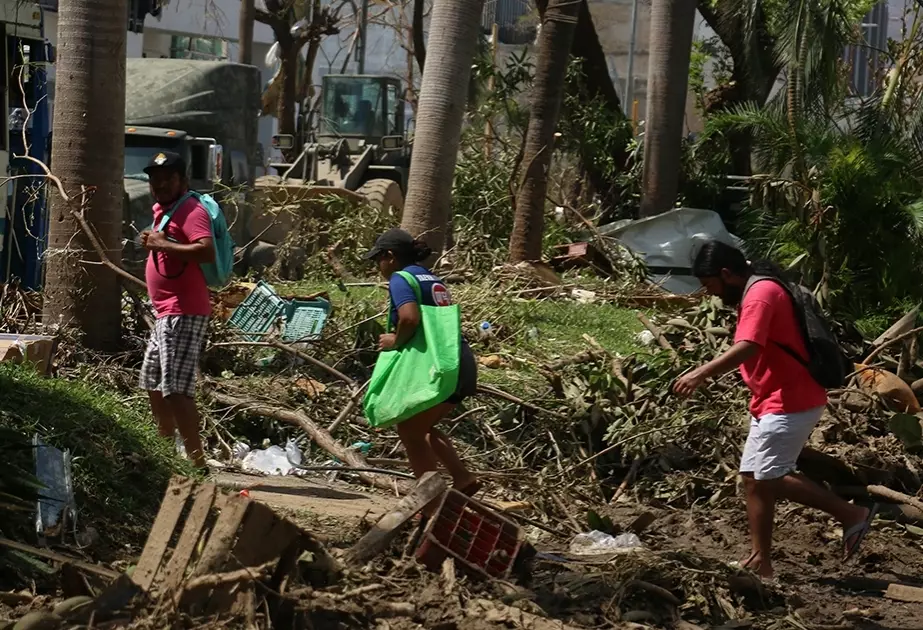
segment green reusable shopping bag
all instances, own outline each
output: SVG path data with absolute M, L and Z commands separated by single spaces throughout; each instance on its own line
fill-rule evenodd
M 444 401 L 456 391 L 459 375 L 461 344 L 460 310 L 458 305 L 444 306 L 430 306 L 422 304 L 421 290 L 417 279 L 406 271 L 397 271 L 412 287 L 421 312 L 421 321 L 410 341 L 398 349 L 380 352 L 364 400 L 364 411 L 370 425 L 376 428 L 386 428 L 416 415 Z M 388 331 L 392 327 L 389 316 Z

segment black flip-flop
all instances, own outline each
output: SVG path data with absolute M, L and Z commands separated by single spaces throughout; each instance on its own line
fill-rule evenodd
M 880 507 L 878 503 L 875 503 L 870 507 L 868 517 L 863 521 L 854 525 L 847 530 L 844 531 L 843 538 L 845 552 L 844 557 L 844 561 L 848 561 L 854 557 L 860 549 L 865 537 L 870 530 L 875 517 Z M 848 548 L 849 540 L 855 536 L 855 542 Z

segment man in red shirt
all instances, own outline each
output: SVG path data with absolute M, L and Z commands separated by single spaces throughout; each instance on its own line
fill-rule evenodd
M 774 510 L 777 499 L 785 499 L 824 511 L 839 520 L 843 527 L 844 558 L 848 559 L 856 553 L 870 527 L 875 511 L 848 502 L 796 472 L 796 463 L 802 449 L 822 415 L 827 401 L 826 392 L 812 377 L 803 363 L 794 357 L 793 352 L 807 362 L 809 358 L 792 300 L 784 288 L 771 279 L 755 281 L 747 290 L 747 283 L 752 275 L 782 277 L 781 270 L 770 263 L 760 263 L 756 270 L 739 250 L 720 242 L 712 241 L 703 245 L 694 262 L 693 272 L 709 294 L 720 297 L 726 305 L 739 307 L 738 322 L 733 346 L 719 357 L 679 378 L 673 388 L 678 395 L 689 396 L 706 380 L 740 367 L 743 379 L 751 391 L 750 412 L 752 416 L 740 467 L 745 488 L 752 547 L 751 555 L 740 565 L 768 578 L 772 576 L 771 549 Z
M 151 251 L 146 268 L 146 284 L 156 315 L 156 324 L 148 345 L 141 371 L 140 387 L 148 391 L 152 410 L 162 436 L 172 439 L 178 430 L 184 442 L 187 453 L 197 467 L 205 469 L 205 458 L 199 433 L 200 419 L 195 400 L 196 375 L 200 353 L 204 346 L 211 309 L 209 292 L 200 264 L 213 262 L 215 257 L 210 218 L 196 198 L 186 195 L 189 189 L 185 161 L 176 153 L 162 152 L 155 155 L 144 170 L 149 176 L 151 192 L 156 201 L 153 207 L 154 230 L 147 230 L 141 236 L 142 245 Z M 162 230 L 158 229 L 167 213 L 171 216 Z

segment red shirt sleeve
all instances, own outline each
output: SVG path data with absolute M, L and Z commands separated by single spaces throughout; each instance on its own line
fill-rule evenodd
M 212 238 L 211 224 L 210 219 L 206 210 L 201 204 L 195 202 L 195 206 L 181 217 L 177 226 L 183 233 L 190 244 L 205 238 Z
M 781 299 L 785 298 L 784 290 L 771 280 L 764 280 L 754 284 L 747 293 L 741 307 L 735 337 L 735 343 L 746 341 L 765 347 L 767 343 L 774 314 Z

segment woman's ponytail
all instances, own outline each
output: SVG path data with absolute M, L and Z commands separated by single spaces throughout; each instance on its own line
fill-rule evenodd
M 427 259 L 432 255 L 433 251 L 425 242 L 420 239 L 414 239 L 412 257 L 413 255 L 413 262 L 421 262 Z

